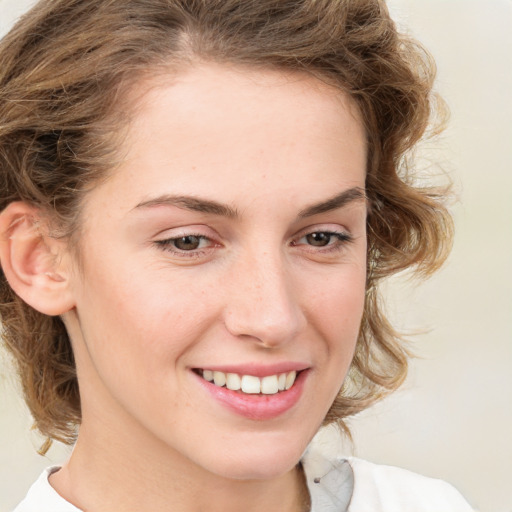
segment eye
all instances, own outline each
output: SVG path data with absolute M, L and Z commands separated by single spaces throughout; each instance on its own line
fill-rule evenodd
M 180 250 L 186 251 L 195 250 L 199 248 L 202 241 L 202 237 L 193 235 L 189 235 L 183 237 L 172 239 L 171 241 L 176 248 Z
M 155 242 L 157 245 L 165 250 L 179 254 L 189 253 L 196 254 L 202 250 L 207 249 L 213 246 L 214 242 L 207 237 L 203 235 L 188 234 L 183 236 L 159 240 Z
M 329 245 L 335 235 L 329 232 L 314 232 L 316 233 L 311 233 L 303 237 L 309 245 L 320 247 L 323 247 Z
M 353 240 L 351 235 L 345 232 L 329 231 L 316 231 L 305 234 L 291 244 L 295 246 L 305 246 L 311 248 L 318 248 L 319 250 L 328 251 L 341 249 L 343 245 L 352 241 Z

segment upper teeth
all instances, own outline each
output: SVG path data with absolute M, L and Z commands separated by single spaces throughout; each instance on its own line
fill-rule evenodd
M 226 373 L 219 371 L 203 370 L 202 375 L 204 379 L 211 382 L 220 387 L 224 386 L 231 390 L 240 390 L 245 393 L 250 394 L 275 394 L 281 391 L 290 389 L 294 383 L 297 375 L 295 371 L 267 376 L 261 378 L 250 375 L 239 375 L 235 373 Z

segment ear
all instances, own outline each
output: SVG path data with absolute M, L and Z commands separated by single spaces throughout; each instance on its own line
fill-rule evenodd
M 24 202 L 12 202 L 0 213 L 0 262 L 5 276 L 15 293 L 28 304 L 39 312 L 53 316 L 62 314 L 74 307 L 74 301 L 70 286 L 71 266 L 71 261 L 66 242 L 50 236 L 48 224 L 38 209 Z

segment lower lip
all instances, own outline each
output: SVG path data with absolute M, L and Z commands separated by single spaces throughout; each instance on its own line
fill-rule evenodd
M 291 409 L 300 399 L 308 372 L 307 370 L 303 370 L 298 374 L 293 386 L 288 390 L 269 395 L 263 394 L 246 394 L 239 391 L 233 391 L 226 388 L 217 386 L 194 373 L 200 384 L 221 404 L 237 414 L 253 420 L 268 420 L 276 418 Z

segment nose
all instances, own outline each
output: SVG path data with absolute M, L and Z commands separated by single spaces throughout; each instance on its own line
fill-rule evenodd
M 268 348 L 276 348 L 291 341 L 305 325 L 306 319 L 293 288 L 293 280 L 281 256 L 267 253 L 259 253 L 237 265 L 232 271 L 224 318 L 226 327 L 231 334 L 238 337 L 244 337 L 252 339 Z

